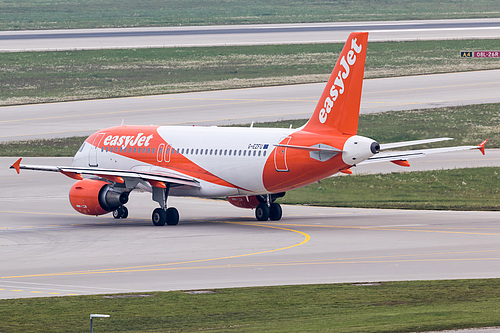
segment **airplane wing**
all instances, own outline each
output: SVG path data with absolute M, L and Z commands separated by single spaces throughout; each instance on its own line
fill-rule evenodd
M 485 154 L 484 146 L 488 140 L 484 140 L 482 143 L 476 146 L 460 146 L 452 147 L 434 148 L 417 150 L 401 151 L 394 151 L 382 152 L 358 164 L 382 162 L 392 162 L 398 165 L 407 167 L 410 166 L 407 160 L 413 158 L 425 157 L 427 155 L 444 153 L 449 152 L 469 150 L 476 149 L 480 150 L 483 155 Z M 381 150 L 414 145 L 419 144 L 449 140 L 452 138 L 436 138 L 438 139 L 419 140 L 385 144 L 381 144 Z
M 25 165 L 21 164 L 22 157 L 20 158 L 10 167 L 16 170 L 19 175 L 21 169 L 54 172 L 59 172 L 71 178 L 79 180 L 83 179 L 82 174 L 87 175 L 92 175 L 118 183 L 124 183 L 124 178 L 135 179 L 139 179 L 147 181 L 153 186 L 160 187 L 165 187 L 164 183 L 179 185 L 183 185 L 200 188 L 201 187 L 199 183 L 196 179 L 182 176 L 174 173 L 162 172 L 158 172 L 136 171 L 86 167 L 55 166 L 33 165 Z

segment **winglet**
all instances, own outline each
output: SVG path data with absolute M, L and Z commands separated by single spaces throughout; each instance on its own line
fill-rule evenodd
M 481 143 L 479 144 L 477 148 L 480 150 L 483 155 L 485 155 L 485 144 L 487 143 L 488 139 L 485 140 Z
M 15 163 L 10 166 L 11 170 L 12 168 L 15 169 L 17 172 L 17 174 L 20 174 L 20 165 L 22 158 L 19 158 Z

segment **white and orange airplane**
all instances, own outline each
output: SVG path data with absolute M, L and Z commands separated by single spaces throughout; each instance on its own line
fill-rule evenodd
M 355 32 L 349 36 L 314 112 L 308 122 L 299 129 L 280 129 L 262 128 L 154 126 L 119 126 L 101 130 L 88 137 L 74 157 L 72 166 L 49 166 L 23 165 L 20 158 L 11 167 L 18 172 L 23 169 L 59 172 L 78 181 L 70 188 L 69 197 L 71 204 L 76 211 L 89 215 L 100 215 L 112 212 L 115 218 L 127 218 L 128 211 L 124 204 L 128 203 L 129 193 L 136 189 L 152 192 L 152 199 L 161 205 L 152 212 L 153 225 L 176 225 L 180 221 L 177 209 L 167 206 L 167 196 L 227 197 L 230 203 L 238 207 L 254 209 L 257 220 L 281 220 L 282 208 L 274 201 L 287 191 L 307 185 L 340 172 L 350 173 L 350 168 L 359 164 L 387 161 L 403 166 L 409 166 L 407 159 L 451 151 L 478 149 L 483 153 L 486 140 L 477 146 L 465 146 L 405 151 L 380 151 L 407 146 L 447 140 L 451 138 L 440 138 L 393 143 L 379 144 L 372 139 L 357 135 L 359 112 L 368 36 L 367 32 Z

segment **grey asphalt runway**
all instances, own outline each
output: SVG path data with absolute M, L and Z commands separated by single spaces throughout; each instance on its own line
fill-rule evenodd
M 492 19 L 469 19 L 447 20 L 351 22 L 329 23 L 283 24 L 176 27 L 103 29 L 40 30 L 32 31 L 10 31 L 0 32 L 0 52 L 15 51 L 25 51 L 115 48 L 166 47 L 224 45 L 292 44 L 299 43 L 343 42 L 351 31 L 370 31 L 369 41 L 404 40 L 435 40 L 465 38 L 498 38 L 500 34 L 500 18 Z
M 148 96 L 99 100 L 0 107 L 0 141 L 22 140 L 29 139 L 88 135 L 100 129 L 121 124 L 123 119 L 125 124 L 198 125 L 249 124 L 253 121 L 258 122 L 292 119 L 305 119 L 311 115 L 324 88 L 325 83 L 190 93 Z M 483 71 L 364 80 L 361 113 L 366 113 L 460 105 L 500 102 L 500 70 Z
M 131 216 L 124 220 L 115 220 L 110 216 L 92 217 L 80 215 L 70 207 L 67 196 L 73 180 L 58 174 L 26 171 L 18 175 L 8 168 L 14 158 L 0 158 L 0 249 L 0 298 L 43 297 L 47 296 L 137 292 L 141 291 L 198 289 L 230 287 L 292 284 L 464 278 L 497 278 L 500 271 L 500 212 L 413 211 L 285 206 L 283 220 L 273 223 L 257 223 L 251 211 L 237 208 L 224 201 L 177 198 L 169 198 L 170 205 L 177 207 L 181 216 L 180 225 L 173 227 L 154 227 L 149 218 L 156 205 L 148 193 L 132 193 L 128 206 Z M 71 163 L 71 158 L 26 158 L 25 163 L 63 165 Z M 490 157 L 500 160 L 500 151 L 494 149 Z M 483 156 L 472 151 L 469 157 L 480 160 Z

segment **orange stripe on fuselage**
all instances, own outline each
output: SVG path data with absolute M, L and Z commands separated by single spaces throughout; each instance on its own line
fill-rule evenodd
M 266 189 L 270 192 L 274 193 L 287 191 L 307 185 L 339 172 L 339 171 L 348 167 L 342 160 L 342 152 L 338 154 L 326 161 L 320 161 L 311 158 L 309 151 L 299 149 L 287 148 L 286 153 L 286 163 L 288 171 L 277 171 L 273 152 L 268 159 L 264 168 L 263 177 L 263 182 Z M 288 145 L 309 146 L 313 146 L 319 144 L 325 144 L 342 150 L 345 142 L 350 136 L 338 134 L 334 136 L 321 135 L 305 131 L 300 131 L 291 135 Z M 280 149 L 279 146 L 274 149 Z
M 159 126 L 121 126 L 104 129 L 93 134 L 86 139 L 87 143 L 92 144 L 95 137 L 101 133 L 105 133 L 104 138 L 99 142 L 98 149 L 109 148 L 110 152 L 154 166 L 158 166 L 170 170 L 176 171 L 188 176 L 218 185 L 245 190 L 220 178 L 201 167 L 179 153 L 172 153 L 172 147 L 158 134 L 157 130 Z M 165 150 L 170 149 L 170 157 L 169 161 L 165 161 Z M 158 159 L 160 146 L 162 147 L 161 156 Z M 153 147 L 155 149 L 153 154 L 152 152 Z M 148 154 L 148 148 L 150 149 Z

